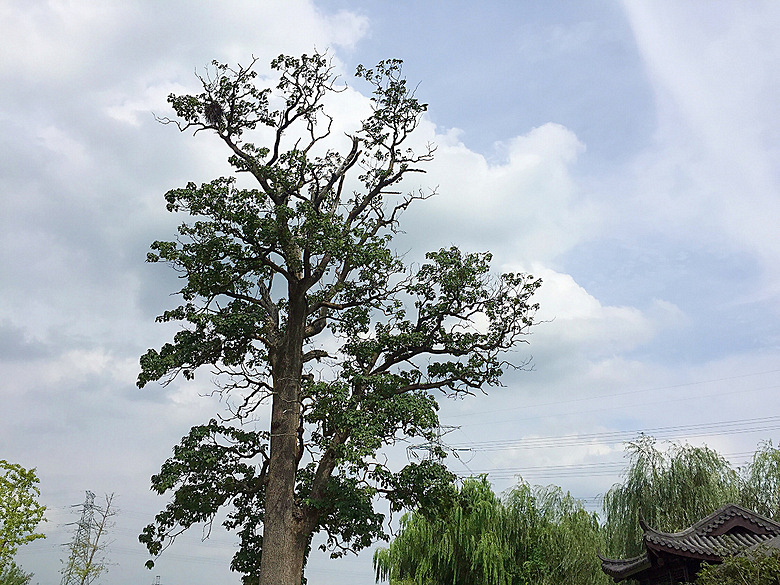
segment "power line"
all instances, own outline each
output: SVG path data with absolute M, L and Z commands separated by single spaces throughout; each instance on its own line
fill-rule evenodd
M 557 400 L 553 402 L 547 402 L 508 408 L 496 410 L 457 414 L 449 416 L 448 418 L 454 418 L 492 414 L 503 413 L 514 410 L 523 410 L 538 407 L 572 403 L 601 399 L 610 399 L 615 397 L 647 393 L 713 383 L 717 382 L 728 381 L 761 375 L 775 373 L 779 373 L 780 369 L 773 369 L 764 371 L 699 381 L 631 390 L 604 395 Z M 772 386 L 764 389 L 775 388 L 778 386 Z
M 453 444 L 450 448 L 475 452 L 514 449 L 530 449 L 553 448 L 592 445 L 596 441 L 608 444 L 624 443 L 641 434 L 649 435 L 661 439 L 677 438 L 681 435 L 685 437 L 694 437 L 710 435 L 728 435 L 755 432 L 763 432 L 780 429 L 780 416 L 772 416 L 724 421 L 659 427 L 644 429 L 607 431 L 581 434 L 537 437 L 529 437 L 514 439 Z
M 778 389 L 780 385 L 774 385 L 757 388 L 745 389 L 739 389 L 728 391 L 695 396 L 688 396 L 676 398 L 665 398 L 661 400 L 647 401 L 635 404 L 634 406 L 648 406 L 656 404 L 668 404 L 674 402 L 680 402 L 736 394 L 744 394 L 748 392 L 755 392 L 763 390 Z M 525 417 L 497 420 L 493 419 L 488 421 L 476 423 L 467 423 L 459 426 L 475 426 L 494 425 L 499 423 L 537 420 L 544 417 L 538 415 Z M 587 413 L 601 412 L 615 410 L 622 407 L 614 406 L 604 407 L 565 412 L 555 412 L 557 416 L 581 415 Z M 580 400 L 592 400 L 602 398 L 610 398 L 610 396 L 588 397 Z M 498 412 L 514 410 L 526 407 L 518 407 L 516 408 L 508 408 Z M 549 403 L 549 405 L 556 405 L 566 401 L 562 401 L 558 403 Z M 456 415 L 459 416 L 468 416 L 466 415 Z
M 505 479 L 517 476 L 521 476 L 525 481 L 535 478 L 546 478 L 612 476 L 618 476 L 625 468 L 627 464 L 623 461 L 617 462 L 581 463 L 558 465 L 544 465 L 474 470 L 472 473 L 456 472 L 457 476 L 464 477 L 475 475 L 486 474 L 492 479 Z M 748 462 L 752 456 L 753 452 L 732 453 L 724 456 L 729 461 L 733 460 L 743 464 Z

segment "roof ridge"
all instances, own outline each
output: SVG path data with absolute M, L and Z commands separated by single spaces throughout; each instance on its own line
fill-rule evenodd
M 762 515 L 752 511 L 736 503 L 730 503 L 723 506 L 693 526 L 698 527 L 705 528 L 707 532 L 710 532 L 718 526 L 722 525 L 728 518 L 738 515 L 747 520 L 768 529 L 773 529 L 780 535 L 780 523 Z M 724 516 L 728 512 L 732 513 L 721 521 L 716 523 L 715 521 Z
M 652 527 L 643 522 L 641 524 L 645 534 L 650 533 L 658 536 L 679 538 L 688 536 L 691 534 L 696 534 L 701 536 L 710 534 L 713 530 L 727 521 L 728 519 L 737 515 L 753 523 L 776 532 L 780 536 L 780 523 L 752 511 L 738 504 L 730 503 L 722 506 L 704 518 L 698 521 L 689 527 L 677 532 L 666 532 Z

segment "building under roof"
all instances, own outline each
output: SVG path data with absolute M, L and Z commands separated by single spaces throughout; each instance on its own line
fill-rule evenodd
M 640 524 L 644 532 L 643 541 L 646 551 L 633 559 L 614 560 L 601 557 L 603 571 L 617 582 L 632 578 L 642 585 L 665 585 L 677 583 L 693 583 L 703 561 L 712 564 L 721 562 L 725 557 L 761 547 L 780 548 L 780 524 L 734 504 L 729 504 L 719 509 L 687 529 L 674 533 L 665 533 L 648 527 L 640 516 Z

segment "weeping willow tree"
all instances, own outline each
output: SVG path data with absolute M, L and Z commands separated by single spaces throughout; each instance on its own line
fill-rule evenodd
M 549 585 L 563 583 L 579 585 L 594 585 L 611 582 L 602 572 L 595 552 L 604 546 L 603 537 L 596 514 L 587 512 L 581 502 L 557 486 L 533 486 L 522 482 L 505 495 L 504 504 L 508 509 L 514 528 L 512 539 L 516 543 L 515 562 L 520 569 L 515 584 L 530 584 Z
M 726 503 L 742 501 L 740 476 L 724 457 L 708 447 L 695 447 L 688 445 L 672 445 L 665 453 L 657 448 L 655 439 L 649 436 L 641 436 L 636 440 L 627 444 L 627 455 L 630 461 L 623 483 L 615 484 L 605 495 L 603 505 L 605 520 L 604 528 L 610 554 L 618 556 L 632 556 L 642 552 L 642 530 L 639 523 L 640 512 L 649 526 L 664 531 L 677 531 L 688 527 Z
M 780 449 L 774 447 L 771 441 L 760 443 L 750 463 L 743 471 L 743 480 L 741 497 L 743 505 L 760 514 L 775 520 L 780 520 Z
M 600 531 L 596 516 L 585 511 L 579 502 L 557 487 L 532 487 L 523 482 L 507 494 L 502 502 L 494 493 L 485 477 L 466 480 L 452 506 L 441 515 L 433 518 L 420 511 L 406 515 L 402 520 L 400 533 L 388 548 L 378 549 L 373 557 L 377 581 L 388 580 L 393 585 L 549 585 L 561 583 L 580 585 L 606 584 L 610 581 L 600 570 L 595 552 L 602 544 Z
M 595 552 L 604 548 L 603 534 L 596 514 L 586 511 L 581 502 L 557 486 L 533 487 L 523 481 L 506 495 L 505 501 L 517 530 L 512 538 L 523 546 L 519 556 L 515 555 L 516 562 L 528 557 L 522 564 L 521 579 L 514 582 L 544 585 L 560 584 L 593 585 L 611 582 L 601 570 L 600 562 Z
M 472 583 L 476 585 L 503 585 L 512 583 L 513 566 L 511 562 L 510 545 L 505 528 L 510 523 L 507 511 L 493 492 L 485 477 L 466 480 L 451 506 L 438 517 L 431 517 L 422 510 L 406 515 L 401 519 L 400 533 L 388 548 L 378 549 L 373 556 L 377 580 L 389 580 L 392 585 L 433 585 L 441 583 Z
M 673 445 L 663 452 L 652 437 L 643 435 L 626 445 L 629 462 L 622 481 L 606 493 L 603 504 L 604 522 L 600 524 L 597 516 L 584 510 L 581 503 L 557 486 L 532 487 L 523 481 L 501 499 L 495 495 L 485 477 L 466 480 L 451 506 L 434 518 L 422 508 L 402 518 L 400 533 L 388 548 L 378 550 L 373 557 L 377 580 L 389 580 L 391 585 L 546 585 L 559 584 L 592 585 L 612 583 L 601 570 L 596 551 L 602 550 L 617 558 L 642 553 L 639 511 L 650 526 L 667 532 L 685 529 L 726 503 L 737 503 L 776 520 L 780 519 L 780 451 L 769 442 L 760 444 L 749 465 L 735 470 L 721 454 L 705 446 Z M 707 572 L 708 585 L 731 585 L 734 575 L 764 574 L 767 564 L 762 556 L 746 560 L 742 556 Z
M 780 521 L 780 449 L 774 447 L 771 440 L 759 444 L 749 464 L 741 469 L 740 504 L 762 515 Z M 720 565 L 704 565 L 697 577 L 697 585 L 777 585 L 780 581 L 780 551 L 773 549 L 760 549 L 726 558 Z

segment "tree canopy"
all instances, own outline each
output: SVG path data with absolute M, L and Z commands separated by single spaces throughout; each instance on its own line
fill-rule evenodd
M 388 580 L 393 585 L 551 585 L 561 583 L 580 585 L 608 584 L 610 580 L 601 571 L 595 551 L 604 545 L 597 516 L 584 510 L 581 503 L 556 486 L 532 487 L 523 481 L 500 499 L 493 492 L 486 477 L 466 479 L 457 496 L 442 514 L 431 516 L 421 509 L 403 517 L 398 537 L 386 548 L 378 549 L 373 557 L 377 581 Z
M 629 463 L 622 482 L 614 485 L 604 496 L 603 508 L 609 553 L 617 557 L 631 557 L 643 551 L 641 543 L 642 535 L 639 519 L 640 512 L 648 525 L 660 530 L 671 532 L 685 529 L 723 505 L 741 502 L 739 475 L 724 457 L 708 447 L 672 444 L 666 452 L 659 450 L 653 437 L 644 435 L 626 445 Z
M 180 375 L 189 380 L 204 366 L 216 375 L 218 387 L 234 410 L 230 420 L 218 419 L 193 427 L 151 482 L 158 493 L 173 492 L 173 499 L 139 537 L 155 556 L 181 531 L 198 522 L 209 522 L 224 505 L 229 507 L 226 527 L 237 530 L 242 542 L 231 567 L 264 584 L 299 584 L 313 533 L 325 532 L 330 552 L 336 556 L 386 538 L 383 515 L 373 509 L 375 495 L 387 497 L 392 510 L 422 505 L 434 507 L 451 493 L 452 474 L 439 462 L 411 462 L 400 470 L 390 469 L 378 451 L 404 437 L 433 441 L 438 425 L 436 393 L 464 395 L 498 383 L 509 364 L 507 353 L 528 333 L 536 307 L 530 300 L 541 281 L 525 274 L 491 274 L 489 253 L 466 253 L 452 247 L 429 252 L 421 264 L 408 267 L 390 246 L 402 212 L 428 194 L 405 190 L 400 182 L 433 158 L 434 146 L 412 149 L 409 139 L 427 108 L 407 86 L 400 60 L 384 60 L 373 68 L 358 67 L 356 77 L 371 88 L 371 114 L 346 136 L 334 136 L 326 104 L 342 87 L 325 55 L 274 58 L 275 89 L 248 67 L 217 64 L 200 79 L 202 93 L 168 97 L 178 120 L 160 119 L 184 131 L 209 132 L 224 144 L 236 175 L 171 190 L 166 195 L 168 211 L 190 215 L 174 241 L 154 241 L 148 261 L 169 263 L 182 276 L 181 305 L 163 312 L 157 321 L 183 324 L 171 342 L 142 355 L 138 386 Z M 259 423 L 269 402 L 270 426 Z
M 17 565 L 13 562 L 8 562 L 0 571 L 0 585 L 29 585 L 33 575 L 32 573 L 27 573 L 24 571 Z
M 706 446 L 696 447 L 686 444 L 671 444 L 666 451 L 659 449 L 654 437 L 643 435 L 626 445 L 629 462 L 622 481 L 614 485 L 605 495 L 603 503 L 603 514 L 610 554 L 617 556 L 632 556 L 642 551 L 639 518 L 640 512 L 648 525 L 660 530 L 671 532 L 685 529 L 727 503 L 736 503 L 774 520 L 780 519 L 780 451 L 769 441 L 759 443 L 750 462 L 742 468 L 735 468 L 718 452 Z
M 759 445 L 750 462 L 742 472 L 742 481 L 740 489 L 740 503 L 750 509 L 760 514 L 775 520 L 780 520 L 780 449 L 773 446 L 772 441 L 768 440 Z
M 0 573 L 6 575 L 8 570 L 15 575 L 19 575 L 20 571 L 12 571 L 12 560 L 19 546 L 40 538 L 46 538 L 43 533 L 35 532 L 36 527 L 44 518 L 45 507 L 38 503 L 40 491 L 37 485 L 39 480 L 34 469 L 26 469 L 19 465 L 0 459 Z

